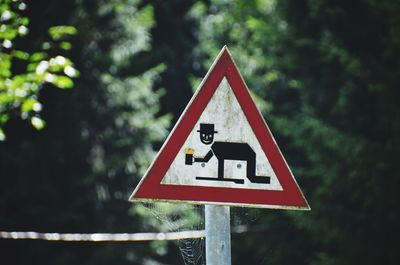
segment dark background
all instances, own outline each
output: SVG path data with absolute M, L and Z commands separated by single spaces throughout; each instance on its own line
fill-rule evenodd
M 226 44 L 272 131 L 311 207 L 312 212 L 296 212 L 277 210 L 245 210 L 247 214 L 254 214 L 258 217 L 246 224 L 251 232 L 233 235 L 233 264 L 309 264 L 313 265 L 380 264 L 399 264 L 399 231 L 400 109 L 400 63 L 400 2 L 393 0 L 334 1 L 324 0 L 275 1 L 269 0 L 202 1 L 66 0 L 38 0 L 28 2 L 23 15 L 29 18 L 29 34 L 15 44 L 21 49 L 32 51 L 46 39 L 48 27 L 55 25 L 72 25 L 78 30 L 71 40 L 73 48 L 65 54 L 80 72 L 73 89 L 64 91 L 44 84 L 40 93 L 43 110 L 41 115 L 47 124 L 43 130 L 37 131 L 26 121 L 13 114 L 3 128 L 8 138 L 0 144 L 0 231 L 76 232 L 155 232 L 157 225 L 127 200 L 157 151 L 221 48 Z M 71 243 L 0 239 L 0 264 L 184 264 L 177 243 Z M 240 209 L 233 209 L 236 219 L 245 216 Z

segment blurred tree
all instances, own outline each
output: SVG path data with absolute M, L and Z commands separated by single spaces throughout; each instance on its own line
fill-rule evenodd
M 192 52 L 197 43 L 197 39 L 194 33 L 198 25 L 198 19 L 190 15 L 190 9 L 197 2 L 193 0 L 185 1 L 175 0 L 171 1 L 153 0 L 146 2 L 153 7 L 155 23 L 150 32 L 152 37 L 151 48 L 141 51 L 133 56 L 129 56 L 125 63 L 120 65 L 118 69 L 117 74 L 122 77 L 128 74 L 134 74 L 143 70 L 161 63 L 164 63 L 166 67 L 155 84 L 155 89 L 165 89 L 165 93 L 161 99 L 161 105 L 160 114 L 172 114 L 173 124 L 179 117 L 192 96 L 192 89 L 190 81 L 190 76 L 197 71 Z M 137 67 L 131 68 L 132 64 L 137 65 Z
M 79 30 L 71 41 L 72 49 L 68 50 L 66 56 L 74 61 L 81 74 L 75 83 L 75 89 L 66 94 L 63 90 L 50 89 L 45 82 L 39 96 L 46 107 L 41 113 L 47 124 L 46 128 L 38 134 L 29 126 L 17 119 L 10 120 L 3 128 L 9 139 L 0 145 L 0 227 L 5 230 L 27 230 L 69 232 L 115 232 L 142 231 L 147 222 L 133 210 L 129 217 L 130 204 L 127 199 L 154 155 L 152 145 L 166 136 L 166 128 L 169 124 L 169 116 L 155 117 L 159 110 L 159 99 L 161 91 L 156 93 L 152 89 L 155 80 L 165 68 L 162 64 L 142 68 L 122 77 L 117 77 L 115 73 L 132 56 L 151 48 L 150 29 L 155 25 L 152 5 L 139 5 L 140 1 L 99 1 L 83 2 L 42 0 L 27 8 L 26 15 L 30 21 L 29 42 L 21 42 L 22 49 L 28 50 L 33 43 L 43 43 L 49 24 L 72 24 Z M 54 244 L 1 241 L 2 260 L 18 264 L 69 264 L 73 263 L 102 264 L 113 262 L 121 264 L 148 264 L 153 261 L 180 260 L 179 250 L 174 244 L 163 244 L 155 250 L 147 244 L 105 244 L 93 246 L 80 244 L 78 249 L 68 244 Z M 131 63 L 132 70 L 141 67 Z M 25 255 L 15 255 L 24 249 Z M 54 247 L 58 251 L 50 251 Z
M 200 46 L 196 52 L 211 59 L 225 43 L 229 46 L 247 82 L 272 129 L 313 209 L 311 213 L 291 213 L 267 212 L 254 224 L 264 227 L 268 240 L 263 240 L 263 234 L 258 234 L 237 245 L 233 253 L 238 253 L 234 262 L 257 264 L 293 264 L 352 264 L 356 263 L 371 264 L 381 263 L 396 264 L 399 258 L 394 245 L 381 242 L 392 242 L 396 236 L 389 231 L 395 231 L 399 215 L 395 205 L 399 202 L 399 196 L 395 190 L 400 186 L 396 173 L 400 169 L 394 158 L 399 156 L 399 111 L 398 100 L 399 50 L 399 3 L 395 1 L 354 1 L 350 2 L 314 1 L 220 1 L 211 1 L 209 5 L 198 3 L 194 11 L 202 22 L 199 30 Z M 263 253 L 269 253 L 266 258 Z

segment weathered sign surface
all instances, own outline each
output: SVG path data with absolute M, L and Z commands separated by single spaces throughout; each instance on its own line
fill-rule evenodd
M 159 200 L 222 204 L 240 206 L 295 209 L 306 210 L 310 209 L 274 139 L 266 123 L 254 103 L 247 88 L 236 67 L 227 48 L 224 47 L 161 149 L 157 157 L 132 195 L 130 200 Z

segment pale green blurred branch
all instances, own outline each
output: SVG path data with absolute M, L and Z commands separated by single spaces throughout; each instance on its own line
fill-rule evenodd
M 42 42 L 40 50 L 31 53 L 18 49 L 15 42 L 19 38 L 25 38 L 29 31 L 28 27 L 29 23 L 29 19 L 20 14 L 28 7 L 23 1 L 17 0 L 4 0 L 0 5 L 0 141 L 6 138 L 3 128 L 5 123 L 10 119 L 11 112 L 15 112 L 23 119 L 29 119 L 33 127 L 39 130 L 45 126 L 45 121 L 41 118 L 40 113 L 42 109 L 42 105 L 39 99 L 39 92 L 44 84 L 49 83 L 61 89 L 67 89 L 73 86 L 73 78 L 77 77 L 79 73 L 74 67 L 73 62 L 69 59 L 61 55 L 50 56 L 47 51 L 51 48 L 55 48 L 59 50 L 70 50 L 71 44 L 65 38 L 76 33 L 76 28 L 71 26 L 55 26 L 49 28 L 49 41 Z M 22 62 L 27 68 L 21 70 L 17 73 L 13 73 L 15 64 Z

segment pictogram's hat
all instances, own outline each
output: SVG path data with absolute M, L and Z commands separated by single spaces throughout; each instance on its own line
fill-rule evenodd
M 214 124 L 202 123 L 200 123 L 200 130 L 197 130 L 197 132 L 199 132 L 209 134 L 214 133 L 218 133 L 218 132 L 214 130 Z

